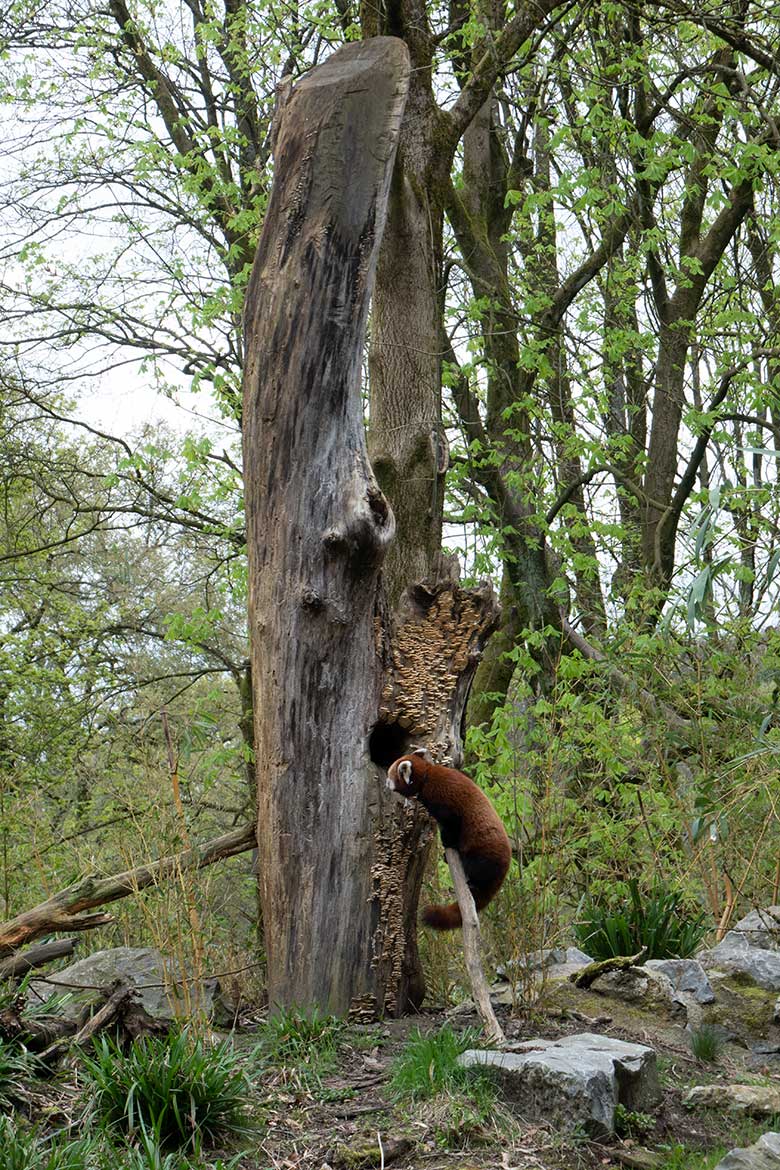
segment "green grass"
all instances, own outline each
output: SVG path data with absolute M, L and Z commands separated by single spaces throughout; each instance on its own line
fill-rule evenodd
M 424 1033 L 417 1029 L 411 1033 L 404 1048 L 393 1063 L 389 1092 L 396 1102 L 409 1108 L 416 1125 L 426 1129 L 436 1146 L 445 1149 L 457 1149 L 505 1140 L 517 1130 L 516 1121 L 501 1104 L 496 1079 L 488 1069 L 464 1069 L 456 1062 L 463 1051 L 480 1045 L 480 1034 L 471 1030 L 458 1034 L 447 1025 L 435 1032 Z
M 459 1056 L 467 1049 L 477 1046 L 479 1042 L 478 1033 L 470 1030 L 458 1035 L 446 1024 L 437 1032 L 422 1033 L 418 1028 L 412 1032 L 403 1050 L 394 1061 L 390 1084 L 391 1093 L 395 1100 L 416 1101 L 430 1098 L 441 1092 L 463 1089 L 467 1084 L 472 1088 L 481 1084 L 483 1093 L 489 1085 L 494 1097 L 495 1091 L 491 1079 L 460 1067 L 457 1062 Z
M 238 1158 L 226 1163 L 222 1160 L 203 1162 L 199 1159 L 193 1160 L 180 1152 L 162 1152 L 150 1134 L 142 1132 L 138 1146 L 115 1145 L 104 1132 L 96 1132 L 77 1138 L 70 1137 L 66 1134 L 47 1135 L 35 1128 L 25 1130 L 15 1125 L 9 1117 L 0 1117 L 0 1170 L 232 1170 Z
M 17 1127 L 9 1117 L 0 1117 L 0 1170 L 108 1170 L 112 1163 L 107 1160 L 104 1143 L 92 1136 L 73 1139 L 62 1135 L 52 1138 L 45 1137 L 37 1130 L 25 1131 Z M 119 1163 L 114 1161 L 113 1166 L 118 1167 Z
M 710 1024 L 704 1023 L 689 1032 L 689 1040 L 692 1053 L 699 1061 L 706 1063 L 714 1063 L 718 1058 L 724 1046 L 725 1041 L 722 1031 Z
M 316 1086 L 335 1066 L 340 1044 L 346 1039 L 347 1030 L 345 1022 L 337 1017 L 320 1014 L 317 1010 L 308 1014 L 294 1007 L 279 1011 L 269 1018 L 263 1028 L 257 1048 L 260 1059 L 285 1071 L 303 1084 Z
M 11 1108 L 14 1101 L 23 1090 L 24 1083 L 36 1074 L 37 1063 L 35 1057 L 22 1046 L 17 1044 L 11 1044 L 0 1039 L 0 1109 L 7 1110 Z
M 706 1152 L 698 1151 L 693 1151 L 682 1146 L 676 1146 L 668 1151 L 664 1160 L 659 1167 L 659 1170 L 712 1170 L 724 1156 L 728 1152 L 724 1146 Z
M 94 1043 L 94 1056 L 83 1058 L 84 1079 L 91 1121 L 151 1149 L 148 1139 L 161 1150 L 197 1150 L 227 1137 L 247 1132 L 245 1108 L 249 1085 L 239 1058 L 229 1042 L 212 1049 L 185 1029 L 164 1038 L 142 1037 L 125 1050 L 104 1036 Z
M 628 899 L 618 906 L 613 901 L 606 904 L 590 902 L 585 905 L 574 931 L 577 944 L 596 960 L 635 954 L 645 947 L 649 959 L 686 958 L 696 951 L 707 930 L 707 920 L 703 912 L 686 911 L 681 893 L 658 885 L 648 892 L 640 891 L 637 880 L 630 879 Z

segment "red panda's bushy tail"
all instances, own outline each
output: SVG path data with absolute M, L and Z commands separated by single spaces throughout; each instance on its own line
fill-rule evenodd
M 422 920 L 425 925 L 433 929 L 441 931 L 456 929 L 462 925 L 462 920 L 459 906 L 457 902 L 446 905 L 440 906 L 427 906 L 422 913 Z

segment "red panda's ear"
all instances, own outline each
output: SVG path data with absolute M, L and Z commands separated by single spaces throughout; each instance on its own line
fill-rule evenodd
M 408 784 L 411 778 L 412 766 L 410 761 L 406 760 L 402 760 L 398 765 L 398 775 L 404 784 Z
M 429 762 L 432 762 L 430 755 L 428 751 L 425 747 L 421 747 L 417 748 L 414 748 L 410 754 L 415 755 L 420 755 Z

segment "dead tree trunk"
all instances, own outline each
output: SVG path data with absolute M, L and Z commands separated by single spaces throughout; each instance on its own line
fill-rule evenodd
M 397 624 L 385 605 L 380 569 L 396 525 L 366 455 L 361 390 L 365 326 L 410 67 L 405 45 L 394 38 L 377 38 L 343 47 L 297 85 L 285 101 L 276 128 L 276 177 L 247 295 L 243 428 L 258 808 L 257 840 L 271 1004 L 314 1006 L 338 1013 L 357 1008 L 398 1011 L 421 995 L 414 914 L 425 854 L 419 847 L 419 831 L 384 791 L 382 770 L 419 735 L 442 755 L 458 753 L 460 716 L 470 675 L 493 618 L 493 600 L 465 595 L 449 582 L 421 586 L 407 597 L 407 611 Z

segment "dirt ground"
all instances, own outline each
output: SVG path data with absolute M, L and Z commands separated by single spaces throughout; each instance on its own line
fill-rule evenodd
M 263 1088 L 264 1134 L 256 1149 L 241 1159 L 242 1170 L 350 1170 L 354 1167 L 392 1166 L 402 1170 L 526 1170 L 586 1170 L 597 1167 L 657 1167 L 672 1170 L 706 1170 L 725 1149 L 750 1143 L 773 1125 L 708 1110 L 692 1111 L 682 1103 L 687 1088 L 699 1083 L 746 1081 L 780 1083 L 780 1057 L 769 1058 L 766 1065 L 757 1064 L 744 1049 L 727 1044 L 714 1065 L 703 1065 L 692 1056 L 683 1027 L 661 1022 L 657 1028 L 633 1027 L 608 1016 L 603 999 L 601 1014 L 572 1020 L 565 1010 L 514 1018 L 505 1010 L 501 1019 L 509 1040 L 558 1037 L 586 1030 L 651 1045 L 657 1053 L 663 1100 L 641 1133 L 601 1144 L 511 1115 L 509 1126 L 476 1123 L 450 1102 L 429 1101 L 412 1107 L 392 1102 L 388 1089 L 391 1066 L 412 1029 L 436 1030 L 449 1020 L 455 1029 L 478 1026 L 474 1015 L 433 1013 L 379 1025 L 353 1028 L 339 1054 L 338 1070 L 314 1086 L 293 1069 L 278 1073 Z

